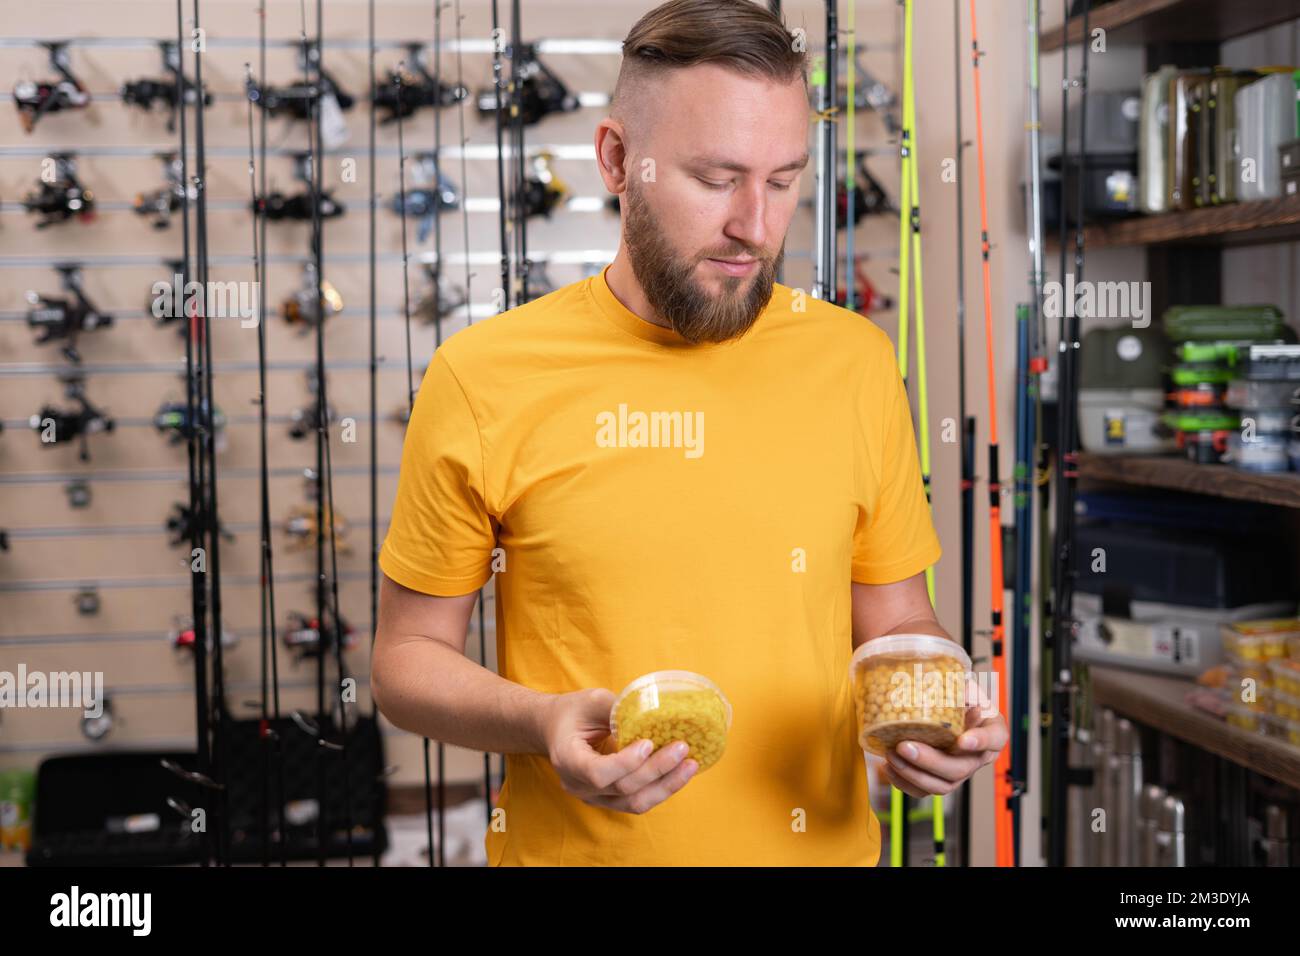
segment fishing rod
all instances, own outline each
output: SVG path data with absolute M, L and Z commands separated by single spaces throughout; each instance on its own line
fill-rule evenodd
M 837 290 L 835 271 L 837 251 L 836 232 L 837 164 L 835 127 L 837 107 L 836 64 L 838 49 L 837 0 L 825 0 L 826 51 L 819 77 L 818 118 L 817 187 L 815 213 L 814 297 L 834 302 Z
M 269 750 L 271 729 L 268 723 L 270 715 L 267 663 L 268 644 L 274 624 L 273 614 L 268 617 L 269 608 L 273 606 L 273 583 L 270 570 L 272 564 L 268 480 L 265 374 L 266 363 L 264 327 L 260 311 L 258 317 L 258 392 L 254 401 L 259 407 L 259 592 L 260 602 L 261 726 L 259 734 L 263 763 L 261 812 L 259 818 L 262 843 L 263 866 L 270 865 L 270 757 Z M 260 289 L 264 280 L 261 272 L 259 234 L 259 216 L 256 200 L 257 190 L 253 117 L 253 105 L 257 94 L 250 63 L 245 63 L 245 86 L 248 93 L 247 114 L 249 186 L 253 201 L 252 246 L 252 262 L 255 286 Z
M 1084 218 L 1087 106 L 1089 70 L 1089 33 L 1091 0 L 1083 0 L 1082 69 L 1078 83 L 1080 88 L 1079 157 L 1076 175 L 1076 210 L 1074 255 L 1076 298 L 1074 309 L 1063 309 L 1059 319 L 1058 436 L 1056 487 L 1056 534 L 1052 642 L 1054 684 L 1052 690 L 1052 745 L 1050 865 L 1065 865 L 1066 821 L 1070 719 L 1074 689 L 1070 642 L 1074 625 L 1072 620 L 1074 511 L 1078 476 L 1077 395 L 1076 366 L 1080 344 L 1078 296 L 1082 295 L 1085 245 Z M 1071 80 L 1067 71 L 1063 80 L 1063 109 L 1061 217 L 1061 269 L 1064 283 L 1065 274 L 1068 151 L 1068 90 Z
M 260 666 L 262 687 L 261 699 L 262 723 L 258 736 L 263 741 L 263 864 L 269 866 L 270 850 L 266 821 L 269 806 L 270 768 L 274 764 L 278 783 L 277 816 L 281 867 L 288 866 L 285 772 L 281 731 L 280 687 L 271 527 L 269 456 L 267 436 L 268 412 L 265 399 L 266 348 L 265 327 L 268 264 L 265 257 L 267 219 L 254 203 L 255 238 L 254 251 L 258 296 L 259 455 L 260 459 L 259 489 L 262 548 L 262 601 Z M 267 195 L 267 110 L 259 110 L 258 171 L 261 195 Z M 266 4 L 263 0 L 259 5 L 259 76 L 264 84 L 266 75 Z M 268 663 L 270 674 L 270 686 L 268 691 Z
M 317 831 L 318 866 L 326 865 L 327 813 L 327 792 L 322 754 L 325 750 L 339 753 L 343 776 L 347 854 L 350 867 L 354 863 L 352 797 L 348 760 L 347 708 L 341 694 L 344 675 L 342 626 L 339 611 L 331 453 L 328 429 L 328 405 L 324 339 L 325 298 L 323 280 L 323 235 L 321 201 L 323 190 L 322 102 L 328 87 L 323 72 L 323 52 L 320 40 L 323 32 L 322 0 L 316 0 L 315 83 L 310 80 L 314 46 L 307 41 L 305 0 L 300 0 L 300 38 L 303 54 L 304 86 L 308 89 L 309 189 L 312 199 L 312 248 L 315 270 L 317 316 L 316 327 L 316 561 L 317 573 L 316 606 L 320 646 L 317 664 L 317 721 L 314 730 L 317 738 L 316 759 L 318 800 Z M 339 744 L 332 744 L 324 738 L 327 717 L 331 716 L 325 705 L 326 624 L 333 630 L 335 662 L 339 678 Z M 330 565 L 328 577 L 324 562 L 327 536 Z
M 961 593 L 961 643 L 969 657 L 973 652 L 973 576 L 974 554 L 975 420 L 967 415 L 965 354 L 966 348 L 964 283 L 965 279 L 964 175 L 963 156 L 966 145 L 963 136 L 961 63 L 962 59 L 960 0 L 953 0 L 954 60 L 956 228 L 956 310 L 958 373 L 958 420 L 961 424 L 960 440 L 961 476 L 961 562 L 962 570 Z M 958 844 L 961 866 L 970 866 L 971 799 L 969 787 L 962 787 L 958 795 L 958 815 L 960 822 Z
M 1012 762 L 1013 815 L 1017 866 L 1021 863 L 1022 811 L 1020 797 L 1028 789 L 1029 725 L 1029 661 L 1034 603 L 1032 589 L 1033 537 L 1033 496 L 1039 485 L 1039 445 L 1041 410 L 1041 376 L 1048 368 L 1043 352 L 1044 345 L 1042 303 L 1044 281 L 1043 258 L 1040 87 L 1040 56 L 1039 45 L 1041 14 L 1039 0 L 1028 0 L 1027 21 L 1029 84 L 1027 133 L 1031 183 L 1027 195 L 1031 268 L 1029 277 L 1030 301 L 1023 315 L 1018 311 L 1017 461 L 1015 475 L 1017 546 L 1013 659 L 1016 663 L 1013 683 Z
M 196 309 L 201 320 L 201 348 L 202 390 L 197 421 L 201 433 L 200 478 L 206 496 L 200 514 L 205 525 L 207 553 L 210 570 L 208 581 L 212 635 L 223 634 L 220 583 L 220 530 L 218 524 L 218 500 L 214 416 L 211 317 L 208 312 L 205 293 Z M 215 710 L 215 745 L 218 765 L 221 769 L 218 790 L 221 823 L 218 855 L 222 865 L 230 866 L 230 831 L 228 790 L 224 782 L 228 777 L 229 760 L 227 727 L 230 717 L 225 694 L 223 641 L 214 639 L 212 649 L 212 706 Z M 195 134 L 196 252 L 200 289 L 209 289 L 205 131 L 203 103 L 200 95 L 195 98 Z M 196 90 L 203 91 L 202 68 L 204 45 L 199 12 L 199 0 L 193 0 L 193 19 Z
M 330 602 L 332 610 L 330 622 L 335 632 L 333 646 L 338 683 L 335 690 L 338 696 L 340 741 L 338 750 L 344 786 L 344 817 L 348 863 L 350 867 L 354 865 L 353 835 L 354 817 L 349 761 L 349 736 L 346 701 L 343 696 L 343 684 L 346 678 L 342 617 L 340 612 L 338 586 L 337 541 L 334 530 L 335 510 L 332 477 L 332 452 L 328 429 L 329 419 L 324 344 L 325 306 L 324 302 L 321 209 L 323 190 L 323 154 L 321 102 L 327 90 L 324 80 L 322 48 L 320 42 L 323 35 L 323 0 L 317 0 L 316 17 L 317 80 L 316 101 L 315 154 L 312 160 L 312 170 L 316 181 L 313 208 L 317 232 L 316 257 L 316 277 L 318 293 L 317 353 L 318 371 L 317 394 L 317 428 L 320 444 L 324 450 L 324 471 L 317 483 L 318 503 L 321 497 L 327 498 L 326 510 L 329 516 Z M 326 525 L 317 523 L 317 538 L 324 537 Z M 321 638 L 324 630 L 324 619 L 321 619 Z M 377 839 L 377 824 L 372 839 Z
M 505 184 L 503 133 L 503 113 L 502 86 L 503 82 L 501 58 L 502 49 L 499 22 L 498 0 L 492 0 L 493 74 L 493 87 L 495 98 L 495 129 L 497 160 L 497 180 L 498 194 L 501 198 L 498 208 L 499 240 L 500 244 L 501 312 L 510 309 L 510 252 L 508 234 L 507 195 Z
M 846 19 L 845 31 L 847 36 L 846 51 L 846 106 L 847 118 L 845 134 L 846 142 L 846 167 L 845 180 L 846 196 L 845 263 L 846 285 L 844 307 L 852 311 L 855 303 L 855 280 L 854 255 L 856 188 L 856 146 L 855 142 L 856 124 L 855 82 L 856 78 L 856 33 L 855 20 L 856 2 L 850 2 Z
M 194 660 L 194 684 L 195 688 L 197 773 L 210 780 L 213 773 L 207 686 L 207 588 L 206 561 L 191 562 L 191 611 L 195 633 Z M 182 258 L 178 265 L 183 289 L 188 282 L 190 274 L 190 235 L 188 153 L 188 132 L 183 92 L 178 83 L 176 109 L 179 119 L 179 158 L 181 166 Z M 194 325 L 183 298 L 179 306 L 184 324 L 186 398 L 187 422 L 196 423 L 195 397 L 199 374 L 195 362 Z M 191 515 L 201 513 L 203 498 L 200 463 L 201 451 L 198 428 L 186 430 L 187 469 Z M 184 74 L 184 24 L 182 0 L 176 0 L 178 69 Z M 199 521 L 190 524 L 191 557 L 203 555 L 204 529 Z M 201 831 L 201 866 L 208 867 L 213 856 L 212 835 L 205 826 Z M 207 804 L 200 788 L 199 804 Z
M 914 64 L 914 0 L 903 0 L 903 114 L 900 136 L 900 275 L 898 350 L 899 373 L 906 385 L 909 370 L 908 343 L 911 298 L 915 296 L 916 349 L 918 380 L 918 420 L 921 473 L 928 507 L 932 512 L 928 393 L 922 259 L 920 195 L 917 151 Z M 891 826 L 896 828 L 890 844 L 894 865 L 904 865 L 906 802 L 901 791 L 895 789 L 891 798 L 899 812 L 891 812 Z M 941 795 L 933 795 L 931 805 L 935 866 L 946 866 L 944 802 Z M 928 596 L 932 607 L 935 601 L 934 567 L 928 566 L 925 571 Z
M 486 668 L 486 592 L 480 588 L 478 612 L 480 645 L 479 650 L 479 664 Z M 460 144 L 461 182 L 466 182 L 467 171 L 465 149 L 467 141 L 464 120 L 466 96 L 458 100 L 458 113 Z M 457 88 L 464 88 L 460 25 L 463 17 L 460 11 L 460 0 L 455 0 L 456 38 Z M 491 754 L 484 753 L 485 786 L 487 790 L 488 818 L 490 823 L 492 810 L 491 789 Z M 472 300 L 472 273 L 469 257 L 465 256 L 465 282 L 464 289 L 467 302 Z M 463 234 L 463 248 L 468 252 L 470 240 L 467 209 L 465 204 L 461 203 Z M 501 756 L 501 777 L 504 782 L 505 775 L 505 756 Z M 467 325 L 473 325 L 473 314 L 471 310 L 467 314 Z M 443 260 L 439 252 L 438 259 L 439 263 Z M 442 865 L 446 866 L 444 853 Z M 442 777 L 440 763 L 440 787 Z
M 416 392 L 414 383 L 410 313 L 409 262 L 406 209 L 407 195 L 405 172 L 404 121 L 400 108 L 396 113 L 399 171 L 399 201 L 398 205 L 400 220 L 403 303 L 407 389 L 407 422 L 412 418 Z M 431 792 L 430 739 L 423 736 L 422 744 L 425 793 L 426 830 L 429 843 L 429 866 L 435 866 L 435 846 L 433 834 L 434 816 Z M 441 837 L 445 810 L 445 799 L 441 773 L 443 744 L 439 741 L 439 797 L 438 810 L 439 832 Z M 401 103 L 405 62 L 400 62 L 393 74 L 395 102 Z
M 368 163 L 369 185 L 368 235 L 369 299 L 368 334 L 369 360 L 368 372 L 370 433 L 369 440 L 370 554 L 370 620 L 377 623 L 379 606 L 379 573 L 378 558 L 380 546 L 378 526 L 378 406 L 377 385 L 378 379 L 377 324 L 377 232 L 376 139 L 377 122 L 376 111 L 376 83 L 375 0 L 367 0 L 368 33 L 367 37 L 369 82 Z M 381 866 L 380 842 L 376 835 L 372 848 L 373 852 L 372 863 L 377 868 Z M 370 719 L 378 727 L 379 715 L 376 701 L 372 694 Z M 372 662 L 378 626 L 372 626 L 370 648 Z M 380 804 L 376 800 L 376 831 L 378 825 L 377 812 Z
M 988 216 L 986 167 L 983 135 L 980 60 L 983 55 L 979 48 L 976 15 L 976 0 L 969 0 L 974 100 L 977 140 L 977 162 L 979 177 L 982 269 L 989 410 L 989 446 L 988 450 L 989 522 L 992 643 L 992 653 L 1000 713 L 1007 714 L 1006 663 L 1004 653 L 1003 591 L 1004 579 L 998 450 L 997 401 Z M 1014 854 L 1010 799 L 1010 754 L 1008 748 L 1002 748 L 995 763 L 994 792 L 996 866 L 1014 866 Z
M 434 245 L 433 294 L 434 312 L 435 351 L 441 347 L 443 310 L 442 281 L 444 260 L 442 246 L 441 213 L 435 210 L 433 235 Z M 437 748 L 439 802 L 438 827 L 438 865 L 446 867 L 446 841 L 445 822 L 446 790 L 445 786 L 446 768 L 445 742 L 439 739 Z M 434 85 L 436 89 L 442 89 L 441 66 L 441 21 L 443 0 L 435 0 L 434 13 Z M 441 109 L 434 108 L 434 167 L 433 176 L 435 187 L 442 175 Z M 430 842 L 430 865 L 433 865 L 433 846 Z M 459 97 L 458 101 L 463 103 L 464 97 Z M 461 202 L 462 211 L 466 203 Z
M 512 0 L 512 26 L 510 100 L 511 147 L 516 168 L 512 190 L 514 195 L 512 210 L 515 246 L 516 306 L 530 301 L 528 286 L 531 265 L 527 252 L 527 226 L 525 133 L 521 63 L 525 52 L 521 32 L 521 0 Z

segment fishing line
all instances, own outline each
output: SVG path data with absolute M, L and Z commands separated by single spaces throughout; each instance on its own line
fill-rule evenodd
M 1000 509 L 1001 484 L 999 478 L 997 400 L 990 260 L 986 168 L 983 133 L 980 70 L 981 52 L 977 41 L 976 0 L 969 0 L 980 201 L 981 249 L 989 409 L 989 439 L 988 458 L 990 570 L 991 586 L 992 652 L 994 671 L 998 685 L 999 711 L 1006 715 L 1006 665 L 1004 653 L 1003 592 L 1004 579 Z M 1009 748 L 1002 748 L 995 764 L 994 790 L 996 866 L 1014 866 L 1013 834 L 1010 809 Z

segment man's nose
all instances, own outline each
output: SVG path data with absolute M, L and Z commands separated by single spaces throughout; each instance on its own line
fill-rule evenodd
M 768 206 L 768 198 L 766 192 L 766 183 L 761 182 L 737 190 L 734 195 L 731 213 L 725 232 L 728 237 L 745 244 L 753 254 L 761 256 L 767 245 L 766 215 Z

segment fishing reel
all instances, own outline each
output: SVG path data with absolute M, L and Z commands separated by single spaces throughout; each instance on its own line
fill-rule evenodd
M 318 195 L 314 187 L 310 153 L 299 153 L 294 156 L 294 177 L 307 185 L 304 192 L 291 196 L 276 190 L 266 197 L 256 197 L 250 206 L 254 214 L 265 216 L 268 220 L 277 221 L 282 220 L 313 221 L 313 207 L 318 207 L 321 219 L 335 218 L 345 213 L 345 206 L 335 200 L 328 190 L 322 189 Z M 315 204 L 312 197 L 319 197 Z
M 309 261 L 304 264 L 302 282 L 299 289 L 287 297 L 281 304 L 281 314 L 288 324 L 297 328 L 300 334 L 304 334 L 321 323 L 321 304 L 323 299 L 325 319 L 342 311 L 343 303 L 341 296 L 328 280 L 322 280 L 318 292 L 315 263 Z
M 193 105 L 198 101 L 199 92 L 196 84 L 181 74 L 176 45 L 173 41 L 162 41 L 160 45 L 164 68 L 170 76 L 159 79 L 147 78 L 124 83 L 120 92 L 122 101 L 125 105 L 138 107 L 150 113 L 155 104 L 161 103 L 170 109 L 167 125 L 168 132 L 174 131 L 178 101 L 183 100 L 184 105 Z M 212 101 L 211 94 L 205 90 L 203 94 L 203 107 L 211 106 Z
M 194 412 L 196 420 L 192 422 L 186 401 L 163 402 L 154 418 L 154 424 L 159 433 L 166 435 L 169 445 L 174 446 L 179 445 L 201 431 L 207 407 L 206 397 L 195 402 Z M 220 408 L 215 407 L 212 416 L 212 427 L 215 434 L 220 434 L 226 425 L 226 418 Z
M 201 532 L 206 526 L 206 514 L 201 506 L 197 512 L 191 510 L 188 505 L 181 502 L 175 502 L 171 513 L 166 520 L 165 529 L 169 535 L 169 544 L 173 549 L 193 540 L 196 532 Z M 225 541 L 234 541 L 234 536 L 218 521 L 218 533 Z
M 460 198 L 455 187 L 437 168 L 432 154 L 425 154 L 416 158 L 413 167 L 413 183 L 416 188 L 407 188 L 393 197 L 388 207 L 396 214 L 401 214 L 404 206 L 405 215 L 418 219 L 417 240 L 422 243 L 426 241 L 431 231 L 434 217 L 444 211 L 460 209 Z M 437 183 L 433 188 L 428 185 Z
M 197 638 L 191 618 L 186 617 L 178 620 L 173 628 L 168 634 L 167 638 L 168 642 L 174 650 L 184 650 L 193 652 L 197 645 Z M 221 634 L 221 647 L 225 649 L 232 648 L 238 644 L 238 638 L 234 633 L 223 627 Z M 210 652 L 213 645 L 211 632 L 205 640 Z
M 292 508 L 283 528 L 290 540 L 288 550 L 299 553 L 315 546 L 318 533 L 316 507 L 299 505 Z M 350 547 L 345 539 L 350 529 L 347 520 L 335 509 L 332 516 L 329 508 L 324 508 L 325 519 L 330 528 L 336 551 L 342 554 L 350 554 Z
M 65 42 L 47 42 L 42 44 L 48 49 L 51 68 L 59 74 L 56 78 L 45 81 L 19 80 L 13 89 L 13 100 L 18 111 L 21 125 L 26 133 L 32 133 L 38 121 L 47 114 L 72 109 L 86 108 L 91 98 L 85 87 L 71 72 Z
M 859 48 L 855 52 L 853 65 L 856 72 L 854 103 L 856 109 L 879 113 L 889 136 L 897 135 L 902 127 L 895 112 L 898 102 L 896 94 L 884 83 L 863 67 L 860 61 L 863 51 Z M 837 99 L 839 108 L 842 114 L 848 107 L 847 83 L 840 91 Z M 844 56 L 847 64 L 847 49 Z
M 103 411 L 89 402 L 84 393 L 84 383 L 78 378 L 65 380 L 65 396 L 79 404 L 76 409 L 62 410 L 52 405 L 43 406 L 40 412 L 30 417 L 29 426 L 40 435 L 41 444 L 48 446 L 65 444 L 80 439 L 80 461 L 89 461 L 87 439 L 90 434 L 114 431 L 115 423 Z
M 520 298 L 522 303 L 531 302 L 556 290 L 556 286 L 547 273 L 547 267 L 545 263 L 530 263 L 527 293 Z M 517 288 L 522 289 L 522 282 L 517 279 Z
M 155 230 L 169 229 L 174 213 L 180 209 L 184 199 L 197 201 L 197 188 L 191 185 L 187 188 L 182 182 L 180 158 L 176 153 L 163 153 L 158 156 L 163 163 L 166 185 L 152 192 L 137 194 L 133 205 L 133 211 L 143 218 L 152 218 L 152 225 Z
M 32 307 L 27 314 L 27 325 L 37 332 L 35 343 L 42 344 L 56 340 L 64 340 L 62 353 L 71 363 L 78 363 L 82 360 L 76 346 L 78 336 L 82 332 L 113 325 L 113 317 L 95 308 L 82 291 L 79 268 L 75 266 L 58 266 L 63 288 L 72 294 L 72 298 L 59 298 L 44 296 L 30 289 L 25 295 Z
M 319 404 L 313 403 L 292 411 L 289 432 L 289 436 L 292 440 L 301 441 L 309 435 L 316 433 L 319 427 Z M 332 423 L 338 418 L 335 409 L 331 406 L 326 407 L 326 425 Z
M 178 334 L 184 336 L 186 326 L 179 321 L 183 318 L 192 320 L 198 317 L 199 296 L 195 295 L 186 296 L 180 280 L 183 267 L 182 260 L 169 260 L 165 263 L 168 268 L 167 278 L 153 284 L 150 289 L 144 311 L 157 319 L 160 326 L 176 323 Z M 160 294 L 157 288 L 160 284 L 166 286 Z
M 853 222 L 854 227 L 866 216 L 890 213 L 897 213 L 884 188 L 867 167 L 864 158 L 859 163 L 855 182 Z M 837 187 L 837 205 L 836 226 L 839 231 L 846 227 L 848 218 L 848 191 L 841 182 Z
M 550 164 L 554 157 L 549 151 L 540 151 L 531 158 L 531 171 L 524 181 L 522 197 L 523 213 L 527 218 L 542 216 L 549 218 L 553 210 L 570 195 L 570 191 L 566 183 L 553 172 Z
M 22 203 L 26 210 L 39 214 L 36 228 L 42 229 L 54 224 L 64 222 L 75 216 L 86 222 L 94 219 L 95 199 L 92 191 L 82 186 L 75 174 L 75 161 L 70 154 L 57 154 L 51 157 L 53 164 L 49 171 L 49 178 L 43 173 L 41 182 L 36 191 L 29 193 Z
M 425 69 L 419 58 L 420 44 L 411 44 L 408 48 L 408 58 L 395 69 L 388 72 L 385 79 L 377 82 L 373 100 L 374 108 L 388 112 L 378 122 L 383 125 L 411 116 L 422 107 L 444 108 L 456 104 L 468 96 L 469 90 L 462 85 L 449 86 L 441 83 Z
M 427 289 L 416 302 L 412 315 L 427 324 L 433 324 L 453 311 L 467 304 L 467 295 L 464 289 L 454 284 L 445 276 L 441 275 L 436 265 L 426 264 L 424 268 L 429 285 Z
M 312 118 L 312 103 L 317 94 L 317 82 L 299 82 L 279 87 L 261 85 L 250 79 L 245 83 L 249 99 L 271 117 L 287 116 L 293 119 L 305 121 Z M 314 70 L 319 81 L 319 93 L 322 103 L 322 112 L 328 108 L 323 105 L 327 98 L 332 98 L 341 110 L 350 110 L 355 104 L 355 98 L 344 91 L 330 74 L 319 67 L 319 49 L 315 46 L 310 45 L 299 49 L 299 68 Z
M 854 311 L 868 316 L 872 313 L 891 309 L 894 304 L 893 299 L 881 293 L 868 276 L 866 268 L 867 256 L 856 254 L 854 276 Z M 847 298 L 845 285 L 838 285 L 833 303 L 846 308 Z
M 261 197 L 254 201 L 251 207 L 254 213 L 263 216 L 270 221 L 292 220 L 309 222 L 313 220 L 313 205 L 318 205 L 321 219 L 334 218 L 343 215 L 345 207 L 334 199 L 328 190 L 322 190 L 317 203 L 313 204 L 313 191 L 307 190 L 300 194 L 288 195 L 278 191 L 272 191 L 269 196 Z
M 285 646 L 297 653 L 299 661 L 319 655 L 323 648 L 327 653 L 334 649 L 336 637 L 341 639 L 342 650 L 351 650 L 356 644 L 355 630 L 342 615 L 338 615 L 338 628 L 334 626 L 333 618 L 326 615 L 324 629 L 320 625 L 320 619 L 314 615 L 307 615 L 297 612 L 290 612 L 287 624 L 282 637 Z M 323 629 L 325 636 L 323 643 L 321 637 Z
M 524 126 L 534 125 L 550 114 L 577 110 L 581 105 L 577 97 L 571 94 L 563 82 L 538 59 L 535 44 L 527 44 L 520 47 L 520 59 L 517 76 L 519 88 L 519 115 Z M 477 100 L 480 117 L 492 117 L 497 111 L 496 87 L 488 87 L 480 90 Z M 502 89 L 502 105 L 505 110 L 510 110 L 509 93 Z

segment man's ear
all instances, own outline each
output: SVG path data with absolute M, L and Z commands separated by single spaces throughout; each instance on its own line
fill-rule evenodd
M 598 124 L 595 133 L 595 151 L 599 171 L 607 191 L 616 195 L 622 194 L 626 188 L 627 174 L 626 165 L 628 158 L 623 124 L 611 117 L 607 117 Z

